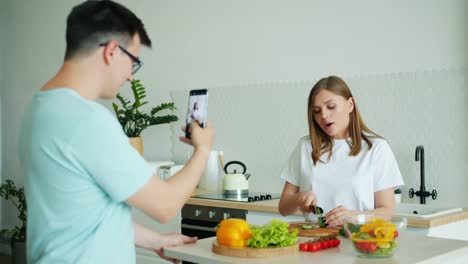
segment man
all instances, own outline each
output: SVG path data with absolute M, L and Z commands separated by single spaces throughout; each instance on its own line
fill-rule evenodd
M 164 258 L 177 262 L 164 256 L 161 247 L 193 242 L 197 239 L 178 234 L 162 235 L 132 222 L 130 205 L 136 207 L 160 222 L 165 223 L 175 216 L 193 191 L 203 172 L 214 140 L 214 130 L 209 124 L 203 129 L 194 122 L 191 126 L 192 140 L 181 138 L 183 142 L 194 146 L 193 156 L 181 171 L 167 181 L 162 181 L 152 173 L 152 169 L 138 153 L 132 148 L 113 114 L 95 100 L 114 98 L 120 87 L 125 81 L 130 80 L 142 64 L 139 58 L 140 44 L 151 47 L 151 42 L 140 19 L 122 5 L 107 1 L 87 1 L 73 8 L 67 20 L 65 61 L 56 75 L 44 85 L 34 97 L 25 115 L 20 137 L 20 159 L 26 175 L 25 182 L 28 211 L 27 242 L 27 263 L 135 263 L 135 245 L 154 251 Z

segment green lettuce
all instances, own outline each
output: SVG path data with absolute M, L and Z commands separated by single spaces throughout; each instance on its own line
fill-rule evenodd
M 261 226 L 262 227 L 251 225 L 252 234 L 251 238 L 247 242 L 247 246 L 254 248 L 279 247 L 285 247 L 294 245 L 298 239 L 297 235 L 299 230 L 295 229 L 289 230 L 289 224 L 286 222 L 274 219 L 265 225 Z

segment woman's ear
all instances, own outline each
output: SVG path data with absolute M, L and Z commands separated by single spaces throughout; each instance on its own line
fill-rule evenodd
M 354 109 L 354 99 L 355 98 L 351 97 L 347 100 L 347 104 L 348 112 L 351 113 Z

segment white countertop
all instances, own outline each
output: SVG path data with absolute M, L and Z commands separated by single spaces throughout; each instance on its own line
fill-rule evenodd
M 338 248 L 334 248 L 323 250 L 316 252 L 302 252 L 292 255 L 268 258 L 243 258 L 224 256 L 216 254 L 211 251 L 212 244 L 216 237 L 202 239 L 193 244 L 189 244 L 177 247 L 167 247 L 163 250 L 167 256 L 193 262 L 208 264 L 237 263 L 247 264 L 254 263 L 258 264 L 267 263 L 286 263 L 290 264 L 301 263 L 315 263 L 340 264 L 345 263 L 362 264 L 373 263 L 392 264 L 399 263 L 403 264 L 410 263 L 418 263 L 422 264 L 437 263 L 467 263 L 468 255 L 468 241 L 462 241 L 428 237 L 424 235 L 410 232 L 401 232 L 398 243 L 400 245 L 393 257 L 378 259 L 374 258 L 370 259 L 356 257 L 350 240 L 340 237 L 341 244 Z M 306 241 L 308 238 L 300 238 L 301 241 Z

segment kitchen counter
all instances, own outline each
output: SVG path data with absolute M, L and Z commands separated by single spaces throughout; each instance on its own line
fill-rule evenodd
M 376 259 L 358 258 L 353 251 L 351 240 L 341 238 L 341 245 L 337 248 L 333 248 L 319 251 L 314 253 L 308 252 L 301 252 L 291 255 L 278 257 L 260 258 L 243 258 L 224 256 L 213 253 L 211 249 L 215 237 L 202 239 L 193 244 L 188 244 L 176 247 L 165 247 L 164 251 L 167 256 L 188 261 L 193 261 L 199 263 L 213 264 L 232 263 L 240 263 L 245 264 L 256 263 L 287 263 L 291 264 L 300 263 L 326 263 L 330 264 L 337 263 L 351 263 L 356 264 L 379 263 L 384 264 L 407 263 L 465 263 L 468 256 L 468 242 L 464 241 L 427 237 L 421 234 L 406 231 L 400 233 L 400 237 L 398 242 L 400 246 L 397 250 L 393 257 L 388 258 Z M 300 241 L 304 241 L 308 238 L 300 238 Z
M 238 209 L 250 211 L 264 212 L 265 213 L 279 214 L 278 207 L 279 199 L 268 200 L 264 201 L 260 201 L 248 203 L 219 200 L 215 200 L 195 198 L 189 198 L 186 204 L 207 206 Z M 468 209 L 464 209 L 463 211 L 435 217 L 429 218 L 417 218 L 407 217 L 408 221 L 408 226 L 415 227 L 425 228 L 429 228 L 443 225 L 463 220 L 468 219 Z M 203 190 L 197 190 L 197 194 L 203 193 Z M 301 215 L 303 214 L 297 211 L 296 215 Z
M 248 202 L 239 202 L 219 200 L 206 199 L 196 198 L 189 198 L 186 204 L 196 205 L 217 207 L 226 208 L 238 209 L 250 211 L 255 211 L 279 214 L 278 205 L 279 199 L 268 200 L 246 203 Z M 301 216 L 302 214 L 297 213 Z

